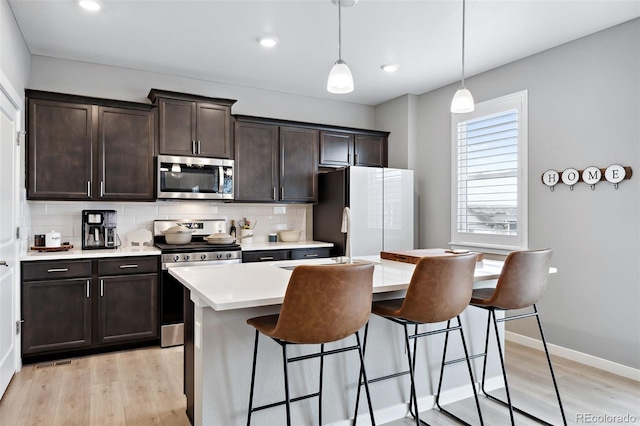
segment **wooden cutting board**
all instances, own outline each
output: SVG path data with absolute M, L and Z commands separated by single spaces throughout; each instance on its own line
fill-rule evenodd
M 437 249 L 420 249 L 400 251 L 381 251 L 379 256 L 383 259 L 407 263 L 416 264 L 421 257 L 430 256 L 446 256 L 454 254 L 452 250 L 435 248 Z M 477 253 L 477 261 L 482 261 L 484 257 L 482 253 Z M 457 254 L 463 251 L 456 251 Z

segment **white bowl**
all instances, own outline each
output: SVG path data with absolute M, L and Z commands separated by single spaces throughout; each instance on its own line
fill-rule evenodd
M 301 231 L 297 230 L 288 230 L 284 231 L 279 231 L 279 237 L 280 241 L 285 242 L 295 242 L 299 241 L 301 233 Z

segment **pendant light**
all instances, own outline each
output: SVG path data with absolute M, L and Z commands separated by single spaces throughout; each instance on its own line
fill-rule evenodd
M 340 94 L 349 93 L 354 90 L 354 84 L 352 75 L 350 70 L 346 63 L 342 60 L 341 53 L 341 0 L 337 0 L 338 12 L 338 21 L 339 25 L 338 32 L 338 45 L 339 57 L 332 68 L 329 75 L 327 83 L 327 90 L 332 93 Z
M 470 91 L 464 86 L 464 70 L 465 48 L 465 0 L 463 0 L 462 17 L 462 61 L 461 84 L 460 88 L 456 92 L 451 103 L 451 113 L 466 113 L 474 111 L 474 100 Z

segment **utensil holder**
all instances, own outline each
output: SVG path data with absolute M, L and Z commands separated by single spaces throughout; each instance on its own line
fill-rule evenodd
M 246 229 L 242 228 L 241 230 L 240 228 L 240 237 L 243 237 L 240 239 L 240 243 L 244 243 L 249 244 L 253 242 L 253 230 L 251 229 Z

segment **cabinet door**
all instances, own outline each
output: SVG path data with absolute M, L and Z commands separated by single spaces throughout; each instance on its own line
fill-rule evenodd
M 197 143 L 196 147 L 197 151 L 196 154 L 201 156 L 221 158 L 231 158 L 230 127 L 231 123 L 230 114 L 230 108 L 218 105 L 205 103 L 197 103 L 197 128 L 196 137 Z
M 91 200 L 92 162 L 92 105 L 87 105 L 36 99 L 29 99 L 28 121 L 27 168 L 27 198 L 32 199 L 65 200 Z
M 280 127 L 280 201 L 289 202 L 317 202 L 317 193 L 318 145 L 319 131 L 311 129 L 290 127 Z
M 157 299 L 158 279 L 156 274 L 99 277 L 98 304 L 97 344 L 116 343 L 158 337 L 158 310 Z
M 272 125 L 236 122 L 235 131 L 235 201 L 247 201 L 268 202 L 277 201 L 278 193 L 278 126 Z
M 354 165 L 359 166 L 372 166 L 387 167 L 387 139 L 381 136 L 363 135 L 355 135 L 355 160 Z
M 353 158 L 353 135 L 347 133 L 324 131 L 320 132 L 319 162 L 321 166 L 332 166 L 345 167 L 351 165 Z
M 195 155 L 196 129 L 196 102 L 170 99 L 160 99 L 159 104 L 159 121 L 160 125 L 159 134 L 159 153 L 167 155 Z
M 98 171 L 100 179 L 98 193 L 99 199 L 136 200 L 146 201 L 154 199 L 154 165 L 153 161 L 155 116 L 153 111 L 130 110 L 119 108 L 100 107 L 98 114 Z
M 29 354 L 89 347 L 91 343 L 91 279 L 71 279 L 69 280 L 32 281 L 22 282 L 22 318 L 24 322 L 22 333 L 22 354 Z

